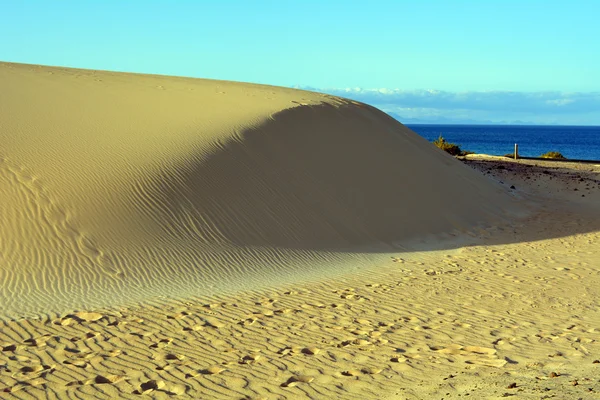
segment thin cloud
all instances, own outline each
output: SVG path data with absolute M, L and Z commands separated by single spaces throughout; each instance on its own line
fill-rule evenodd
M 542 123 L 600 124 L 600 92 L 576 93 L 552 92 L 520 92 L 498 91 L 470 92 L 451 92 L 435 90 L 407 90 L 383 88 L 375 89 L 351 88 L 316 89 L 304 87 L 303 89 L 319 91 L 371 104 L 387 112 L 405 115 L 409 118 L 426 115 L 435 115 L 449 118 L 460 115 L 462 119 L 492 121 L 505 121 L 516 119 Z

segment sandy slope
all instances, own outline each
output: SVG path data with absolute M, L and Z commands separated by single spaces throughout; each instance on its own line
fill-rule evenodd
M 445 155 L 374 108 L 318 94 L 254 85 L 7 64 L 0 64 L 0 303 L 5 320 L 0 323 L 0 398 L 147 398 L 286 399 L 403 399 L 598 398 L 600 358 L 600 275 L 598 271 L 600 240 L 600 166 L 496 160 L 470 156 L 462 163 Z M 531 212 L 527 217 L 498 220 L 524 208 Z M 407 252 L 419 246 L 428 251 Z
M 283 285 L 267 290 L 239 292 L 228 296 L 192 297 L 179 302 L 167 301 L 153 306 L 108 308 L 64 314 L 54 318 L 5 322 L 0 328 L 0 395 L 9 398 L 140 398 L 143 393 L 149 398 L 256 399 L 504 399 L 597 399 L 600 394 L 598 371 L 600 364 L 600 274 L 598 268 L 600 238 L 600 166 L 553 164 L 527 166 L 531 162 L 487 161 L 471 157 L 466 164 L 541 206 L 536 213 L 507 227 L 482 229 L 483 245 L 417 253 L 389 253 L 386 260 L 375 267 L 329 279 Z
M 82 308 L 122 304 L 163 296 L 181 297 L 255 287 L 345 271 L 351 263 L 366 262 L 367 254 L 407 246 L 412 242 L 472 229 L 478 224 L 489 224 L 514 208 L 507 190 L 452 159 L 383 113 L 369 106 L 319 94 L 296 90 L 239 83 L 82 70 L 4 63 L 0 64 L 0 299 L 3 317 L 23 317 Z

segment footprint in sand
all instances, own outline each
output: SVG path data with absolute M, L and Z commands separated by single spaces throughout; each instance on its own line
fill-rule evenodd
M 164 338 L 162 339 L 161 339 L 157 342 L 150 345 L 150 348 L 161 349 L 166 347 L 172 343 L 174 339 L 170 338 Z
M 466 346 L 462 348 L 464 349 L 462 350 L 466 351 L 479 354 L 492 355 L 496 354 L 496 350 L 492 348 L 488 348 L 477 346 Z
M 76 318 L 80 322 L 95 322 L 100 320 L 106 317 L 102 314 L 96 312 L 92 312 L 82 311 L 67 317 L 72 317 Z
M 227 369 L 220 366 L 212 366 L 205 369 L 198 371 L 202 374 L 207 375 L 216 375 L 221 373 L 227 370 Z
M 92 331 L 85 333 L 85 336 L 81 337 L 73 337 L 69 340 L 72 342 L 77 342 L 83 340 L 88 341 L 88 340 L 97 338 L 101 337 L 101 334 L 98 332 Z
M 314 379 L 314 377 L 306 375 L 297 375 L 290 377 L 287 381 L 281 384 L 282 387 L 292 387 L 296 386 L 301 383 L 311 383 Z
M 29 377 L 32 375 L 43 372 L 44 371 L 54 370 L 55 366 L 46 365 L 42 365 L 38 364 L 39 365 L 34 365 L 24 366 L 19 369 L 20 372 L 15 375 L 15 377 Z
M 127 376 L 123 375 L 96 375 L 95 377 L 87 379 L 69 382 L 64 386 L 81 386 L 98 384 L 115 384 L 122 381 L 127 379 Z
M 114 384 L 122 381 L 128 378 L 124 375 L 97 375 L 94 379 L 94 383 L 97 384 Z
M 153 331 L 133 331 L 128 333 L 131 335 L 136 336 L 140 338 L 141 339 L 143 339 L 157 334 L 157 332 Z
M 286 347 L 278 351 L 278 354 L 285 356 L 289 355 L 291 356 L 300 353 L 302 350 L 303 349 L 299 346 L 286 346 Z
M 46 334 L 36 338 L 31 338 L 24 340 L 24 342 L 27 346 L 41 348 L 46 346 L 46 341 L 50 339 L 51 335 L 50 334 Z
M 186 358 L 186 356 L 178 354 L 171 353 L 167 353 L 164 358 L 167 360 L 172 361 L 184 361 Z
M 216 329 L 222 328 L 226 325 L 225 324 L 216 319 L 211 317 L 206 317 L 208 318 L 204 318 L 205 326 L 206 327 L 208 327 Z
M 60 318 L 53 321 L 53 322 L 55 325 L 68 326 L 75 322 L 75 319 L 70 317 L 63 317 L 65 318 Z
M 469 364 L 485 366 L 491 367 L 500 368 L 504 367 L 508 362 L 506 360 L 502 359 L 476 359 L 472 360 L 468 360 L 464 362 L 468 364 Z
M 381 373 L 383 370 L 383 368 L 373 367 L 366 367 L 362 369 L 361 368 L 361 372 L 365 373 L 363 374 L 375 375 Z
M 4 352 L 13 352 L 17 351 L 18 348 L 23 346 L 18 346 L 14 344 L 2 344 L 4 345 L 0 345 L 1 350 Z
M 172 315 L 168 315 L 167 318 L 168 319 L 180 320 L 192 314 L 186 311 L 182 311 L 182 312 Z
M 166 385 L 164 381 L 160 380 L 149 380 L 149 381 L 142 382 L 139 389 L 133 392 L 135 394 L 149 394 L 155 391 L 163 389 Z
M 188 332 L 194 332 L 204 330 L 204 326 L 202 325 L 192 325 L 194 326 L 190 326 L 182 328 L 183 331 Z
M 302 350 L 302 353 L 309 355 L 316 355 L 321 351 L 319 348 L 313 347 L 307 347 Z
M 240 360 L 240 364 L 255 364 L 263 357 L 259 354 L 253 353 L 255 354 L 250 354 L 245 356 Z
M 79 359 L 75 359 L 73 360 L 69 359 L 62 362 L 66 365 L 71 365 L 78 368 L 82 368 L 84 369 L 89 367 L 91 365 L 87 361 Z
M 167 364 L 163 365 L 159 365 L 155 367 L 155 370 L 160 371 L 167 371 L 171 370 L 175 368 L 175 366 L 170 364 Z

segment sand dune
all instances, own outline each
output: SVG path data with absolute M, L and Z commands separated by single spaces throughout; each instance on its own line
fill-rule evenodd
M 153 296 L 178 296 L 254 287 L 301 276 L 347 268 L 349 257 L 362 257 L 385 248 L 409 248 L 412 242 L 488 224 L 515 208 L 504 189 L 438 150 L 377 109 L 347 100 L 306 91 L 231 82 L 106 72 L 5 63 L 0 65 L 0 190 L 0 300 L 5 318 L 145 300 Z
M 239 292 L 227 296 L 189 297 L 182 301 L 162 301 L 155 306 L 121 307 L 66 313 L 57 317 L 0 322 L 0 398 L 140 398 L 140 393 L 152 398 L 251 399 L 462 399 L 539 398 L 596 399 L 600 390 L 597 374 L 600 352 L 598 337 L 600 284 L 597 263 L 600 232 L 576 233 L 582 228 L 591 231 L 598 228 L 593 216 L 577 203 L 579 213 L 564 213 L 549 201 L 547 211 L 528 217 L 523 226 L 493 234 L 516 237 L 520 243 L 417 253 L 394 253 L 376 267 L 330 279 L 282 285 L 266 290 Z M 519 171 L 520 164 L 504 161 L 505 169 L 494 169 L 494 162 L 474 165 L 506 183 L 517 186 L 519 191 L 539 192 L 586 202 L 597 211 L 600 188 L 597 173 L 568 171 L 575 179 L 564 180 L 563 171 L 536 170 Z M 563 237 L 532 241 L 531 234 L 548 229 L 561 232 Z
M 343 99 L 303 91 L 237 83 L 56 68 L 0 63 L 0 323 L 0 398 L 124 398 L 309 399 L 540 398 L 597 398 L 600 388 L 596 376 L 600 365 L 598 264 L 600 184 L 600 166 L 470 157 L 463 164 L 443 153 L 376 109 Z M 475 235 L 482 245 L 460 247 Z

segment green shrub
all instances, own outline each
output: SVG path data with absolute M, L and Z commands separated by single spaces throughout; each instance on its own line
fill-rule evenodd
M 463 151 L 461 150 L 459 146 L 453 143 L 448 143 L 440 134 L 439 138 L 434 141 L 433 142 L 434 145 L 443 150 L 454 156 L 461 155 L 463 155 Z
M 560 152 L 556 152 L 552 151 L 541 155 L 540 157 L 542 158 L 551 159 L 566 159 Z

